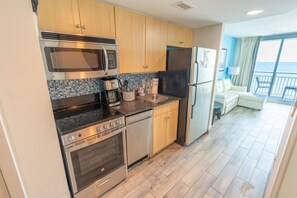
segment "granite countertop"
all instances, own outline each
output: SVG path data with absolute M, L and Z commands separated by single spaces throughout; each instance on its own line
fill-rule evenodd
M 151 110 L 156 107 L 173 101 L 179 100 L 181 99 L 176 97 L 170 96 L 167 97 L 169 98 L 164 101 L 155 103 L 147 101 L 142 99 L 142 97 L 136 97 L 136 99 L 135 100 L 130 102 L 122 101 L 123 102 L 119 105 L 114 107 L 113 108 L 126 116 L 130 116 L 139 113 L 149 110 Z
M 153 109 L 152 108 L 151 103 L 137 98 L 135 100 L 130 102 L 122 101 L 122 103 L 120 105 L 112 107 L 114 109 L 118 111 L 126 116 L 130 116 L 134 114 L 140 113 L 145 111 Z

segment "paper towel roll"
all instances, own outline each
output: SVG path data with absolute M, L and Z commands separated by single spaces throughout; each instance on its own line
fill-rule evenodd
M 152 81 L 152 93 L 153 95 L 157 95 L 158 93 L 158 87 L 159 79 L 157 78 L 153 78 Z

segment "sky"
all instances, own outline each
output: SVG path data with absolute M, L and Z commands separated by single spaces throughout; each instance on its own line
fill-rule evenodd
M 275 62 L 277 57 L 281 41 L 282 40 L 271 40 L 267 41 L 261 41 L 257 57 L 257 62 Z M 295 39 L 286 39 L 284 42 L 283 48 L 280 59 L 280 62 L 297 62 L 297 39 L 293 38 Z

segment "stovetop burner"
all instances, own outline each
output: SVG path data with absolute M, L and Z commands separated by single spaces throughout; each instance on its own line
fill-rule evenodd
M 59 103 L 59 108 L 54 110 L 54 115 L 57 129 L 61 136 L 93 125 L 97 124 L 123 116 L 121 113 L 105 105 L 100 103 L 98 100 L 94 101 L 87 101 L 90 103 L 77 103 L 77 100 L 82 100 L 80 99 L 84 97 L 75 97 L 71 99 L 64 99 L 58 100 L 53 103 L 53 107 Z
M 122 116 L 122 114 L 121 114 L 115 110 L 105 106 L 101 104 L 93 104 L 81 107 L 80 107 L 73 109 L 69 109 L 58 111 L 54 113 L 56 124 L 58 131 L 63 135 L 73 132 L 89 126 L 103 122 Z

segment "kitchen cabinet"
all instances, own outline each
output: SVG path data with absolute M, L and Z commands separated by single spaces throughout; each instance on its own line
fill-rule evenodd
M 57 1 L 53 0 L 39 0 L 38 14 L 39 26 L 41 30 L 74 34 L 83 34 L 85 35 L 102 37 L 113 38 L 115 37 L 114 10 L 114 6 L 113 5 L 94 0 L 61 0 Z
M 78 4 L 77 0 L 58 0 L 60 1 L 52 0 L 39 0 L 38 11 L 38 15 L 39 29 L 44 30 L 56 32 L 62 32 L 66 33 L 77 34 L 81 33 L 81 29 L 77 26 L 75 25 L 80 25 L 78 6 Z
M 115 10 L 116 34 L 118 45 L 119 57 L 120 73 L 130 73 L 145 72 L 146 67 L 145 66 L 145 16 L 137 13 L 120 8 L 116 7 Z
M 150 72 L 165 71 L 166 69 L 166 59 L 167 37 L 167 23 L 163 21 L 150 17 L 146 17 L 146 40 L 145 44 L 146 48 L 145 52 L 146 54 L 146 66 L 145 70 L 146 72 Z
M 154 123 L 153 130 L 153 154 L 157 153 L 159 151 L 166 146 L 166 114 L 162 114 L 164 115 L 161 115 L 154 117 L 153 122 Z
M 186 48 L 188 47 L 192 47 L 193 37 L 193 31 L 192 29 L 180 26 L 177 25 L 172 23 L 168 23 L 168 28 L 167 41 L 167 45 L 172 46 L 180 47 L 184 47 Z
M 180 27 L 180 41 L 181 39 L 180 47 L 186 47 L 184 48 L 191 47 L 193 46 L 193 30 L 189 28 L 184 27 Z
M 178 115 L 178 109 L 176 109 L 167 113 L 166 123 L 167 123 L 166 141 L 166 145 L 168 145 L 175 141 L 177 138 L 177 131 Z
M 156 154 L 164 148 L 172 143 L 176 140 L 177 136 L 178 111 L 178 109 L 179 101 L 175 101 L 168 104 L 167 104 L 154 108 L 153 119 L 153 149 L 152 154 Z
M 110 4 L 104 3 L 97 0 L 78 0 L 79 4 L 80 15 L 82 34 L 86 35 L 97 36 L 101 37 L 114 38 L 115 36 L 115 27 L 114 10 L 114 6 Z

